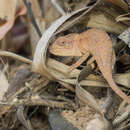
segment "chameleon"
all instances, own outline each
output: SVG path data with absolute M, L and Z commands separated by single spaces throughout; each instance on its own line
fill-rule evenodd
M 130 98 L 123 92 L 120 89 L 115 82 L 112 77 L 112 72 L 116 59 L 114 50 L 112 46 L 112 42 L 108 34 L 104 31 L 100 29 L 92 28 L 93 29 L 88 29 L 88 30 L 79 34 L 75 33 L 70 34 L 63 36 L 62 36 L 55 40 L 53 44 L 51 45 L 49 49 L 50 53 L 51 53 L 58 56 L 81 56 L 81 57 L 76 63 L 71 66 L 70 65 L 69 72 L 76 68 L 86 60 L 91 53 L 92 57 L 88 62 L 89 63 L 86 63 L 91 65 L 95 60 L 103 76 L 109 85 L 118 96 L 119 96 L 125 101 L 129 104 L 130 104 Z

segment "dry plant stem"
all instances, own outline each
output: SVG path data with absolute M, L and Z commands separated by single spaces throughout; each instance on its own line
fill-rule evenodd
M 34 88 L 33 92 L 36 93 L 38 93 L 38 91 L 45 89 L 47 85 L 48 85 L 50 81 L 46 79 L 41 83 L 41 85 L 35 88 Z
M 38 77 L 33 77 L 33 74 L 31 77 L 27 74 L 29 72 L 25 72 L 25 74 L 24 75 L 20 73 L 21 76 L 19 77 L 17 74 L 13 80 L 15 81 L 13 82 L 12 80 L 12 84 L 11 82 L 9 89 L 11 89 L 7 91 L 7 95 L 5 95 L 5 98 L 7 98 L 6 102 L 7 101 L 10 103 L 6 103 L 6 107 L 3 103 L 3 106 L 0 107 L 0 117 L 2 117 L 2 115 L 6 113 L 12 108 L 13 104 L 13 102 L 17 100 L 17 98 L 16 97 L 20 94 L 26 91 L 26 90 L 30 90 L 30 88 L 34 88 L 32 87 L 37 86 L 36 88 L 39 88 L 40 86 L 45 87 L 49 82 L 46 81 L 46 79 L 42 78 L 40 81 Z M 28 79 L 31 80 L 28 84 L 30 85 L 25 84 L 25 86 L 23 85 Z M 17 90 L 13 88 L 18 88 Z M 21 70 L 22 72 L 23 74 L 23 70 Z M 25 78 L 26 80 L 26 81 L 24 80 Z M 10 88 L 11 86 L 12 88 L 12 89 Z M 27 75 L 29 76 L 28 78 Z M 20 80 L 21 78 L 21 82 Z M 26 74 L 26 77 L 25 75 Z
M 76 95 L 78 98 L 80 100 L 84 103 L 88 105 L 94 109 L 95 111 L 101 115 L 102 115 L 100 108 L 100 107 L 97 103 L 94 97 L 89 92 L 85 90 L 80 86 L 80 82 L 86 77 L 90 74 L 92 73 L 92 69 L 90 65 L 89 65 L 85 67 L 84 68 L 80 73 L 77 79 L 76 88 Z
M 128 118 L 130 114 L 130 110 L 129 110 L 125 112 L 119 117 L 117 118 L 113 121 L 113 124 L 115 127 Z
M 67 102 L 62 101 L 62 102 L 50 100 L 41 98 L 39 95 L 35 95 L 28 99 L 24 99 L 18 100 L 16 97 L 28 88 L 28 87 L 31 88 L 34 86 L 38 86 L 36 87 L 39 88 L 39 86 L 41 90 L 41 85 L 43 90 L 43 87 L 47 85 L 49 82 L 49 81 L 45 79 L 45 80 L 42 81 L 42 79 L 40 82 L 35 80 L 34 78 L 30 83 L 30 85 L 29 86 L 25 86 L 23 87 L 14 94 L 9 98 L 8 102 L 1 102 L 0 104 L 4 106 L 1 106 L 0 113 L 0 117 L 2 117 L 2 115 L 8 112 L 12 107 L 12 106 L 19 105 L 28 105 L 26 106 L 30 105 L 28 106 L 41 105 L 50 107 L 63 108 L 67 108 L 68 110 L 68 108 L 72 109 L 70 108 L 74 109 L 75 107 L 75 105 L 74 104 L 70 104 L 70 102 L 65 101 Z M 38 91 L 38 89 L 36 89 L 34 88 L 33 94 L 34 93 Z M 36 83 L 37 82 L 39 83 Z
M 36 95 L 37 96 L 33 96 L 30 101 L 30 98 L 29 101 L 28 101 L 24 104 L 29 105 L 44 105 L 50 107 L 57 108 L 55 107 L 60 108 L 72 108 L 72 109 L 76 106 L 73 104 L 68 103 L 70 102 L 64 102 L 54 101 L 46 99 L 42 99 L 40 96 Z
M 129 124 L 125 126 L 119 129 L 119 130 L 123 130 L 127 129 L 128 130 L 129 127 L 130 129 L 130 124 Z
M 31 75 L 32 74 L 31 70 L 29 66 L 25 66 L 25 64 L 23 67 L 23 65 L 19 67 L 17 71 L 14 75 L 13 78 L 11 78 L 10 84 L 8 90 L 7 90 L 5 95 L 6 99 L 8 99 L 12 96 L 18 91 L 22 88 L 20 87 L 23 87 L 24 82 L 25 84 L 26 79 L 28 79 Z
M 32 60 L 28 59 L 18 55 L 11 52 L 5 51 L 0 51 L 0 56 L 5 56 L 13 58 L 20 61 L 24 62 L 28 64 L 32 64 Z
M 124 14 L 117 17 L 116 20 L 118 22 L 126 20 L 130 20 L 130 18 L 126 15 L 130 15 L 130 13 L 126 13 L 128 14 Z
M 17 110 L 17 117 L 19 120 L 27 130 L 33 130 L 30 120 L 26 119 L 24 115 L 24 107 L 23 106 L 19 106 Z
M 81 70 L 75 69 L 71 72 L 68 74 L 67 72 L 69 68 L 69 66 L 62 63 L 53 59 L 49 58 L 48 57 L 47 64 L 47 65 L 49 69 L 51 72 L 51 74 L 55 75 L 59 80 L 64 82 L 67 83 L 74 85 L 76 84 L 76 80 L 75 78 L 79 75 L 80 71 Z M 104 87 L 109 87 L 109 85 L 105 82 L 104 81 L 101 77 L 93 75 L 92 74 L 92 78 L 91 76 L 86 79 L 80 82 L 82 83 L 79 83 L 83 86 L 97 87 L 101 87 L 106 88 Z M 119 74 L 113 75 L 114 80 L 116 83 L 121 85 L 124 86 L 129 89 L 130 87 L 129 82 L 130 76 L 129 72 L 128 74 Z M 122 87 L 121 89 L 126 89 Z
M 113 102 L 113 97 L 114 97 L 112 93 L 112 89 L 111 91 L 109 87 L 108 90 L 109 88 L 108 92 L 109 90 L 108 95 L 106 99 L 102 105 L 101 106 L 101 111 L 103 114 L 107 114 Z
M 37 32 L 37 33 L 39 36 L 40 38 L 42 35 L 42 34 L 35 19 L 34 15 L 31 8 L 31 3 L 29 2 L 26 1 L 28 0 L 23 0 L 28 12 L 31 19 L 33 25 Z
M 65 12 L 60 6 L 57 2 L 57 0 L 51 0 L 52 3 L 59 12 L 63 15 L 67 14 Z
M 72 92 L 76 92 L 75 91 L 72 85 L 66 83 L 61 81 L 59 81 L 59 83 L 69 90 L 71 90 Z
M 20 105 L 27 106 L 34 106 L 39 105 L 55 108 L 62 108 L 71 109 L 75 109 L 76 107 L 74 103 L 73 104 L 69 104 L 71 103 L 66 101 L 59 102 L 61 101 L 55 101 L 46 99 L 42 99 L 39 95 L 33 95 L 32 97 L 28 99 L 23 99 L 25 100 L 21 99 L 17 100 L 17 98 L 13 99 L 16 101 L 10 102 L 0 102 L 0 105 L 4 105 L 6 106 L 3 106 L 7 108 L 5 112 L 4 110 L 4 113 L 3 112 L 1 116 L 0 114 L 0 117 L 7 112 L 11 106 L 16 106 Z
M 5 103 L 0 102 L 1 105 L 8 105 L 6 106 L 1 106 L 0 113 L 0 119 L 2 116 L 3 115 L 7 112 L 10 110 L 8 109 L 11 109 L 14 104 L 15 103 L 11 102 L 12 99 L 12 102 L 14 98 L 15 99 L 17 100 L 15 97 L 19 94 L 23 92 L 23 91 L 27 89 L 26 85 L 24 88 L 22 88 L 17 92 L 9 99 L 11 101 L 7 103 L 3 102 Z M 22 105 L 23 105 L 23 104 L 22 103 Z

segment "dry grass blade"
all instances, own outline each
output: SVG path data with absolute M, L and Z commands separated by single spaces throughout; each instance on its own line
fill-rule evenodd
M 20 61 L 30 64 L 33 62 L 29 59 L 23 57 L 11 52 L 5 51 L 0 51 L 0 56 L 4 56 L 13 58 Z
M 130 13 L 126 13 L 128 14 L 124 14 L 117 17 L 116 20 L 118 22 L 125 21 L 129 21 L 130 19 L 130 17 L 128 17 L 130 14 Z
M 56 0 L 51 0 L 52 3 L 59 12 L 63 15 L 65 15 L 65 12 L 60 6 L 57 2 Z
M 122 122 L 128 118 L 129 118 L 129 114 L 130 114 L 130 109 L 127 110 L 126 112 L 124 112 L 121 116 L 117 118 L 113 121 L 113 124 L 115 126 L 119 125 Z M 130 108 L 130 107 L 129 107 Z

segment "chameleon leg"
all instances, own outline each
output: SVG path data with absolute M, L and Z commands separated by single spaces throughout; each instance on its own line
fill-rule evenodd
M 70 65 L 69 72 L 70 72 L 76 68 L 80 65 L 88 58 L 89 54 L 89 52 L 86 52 L 76 63 L 71 66 Z
M 95 60 L 95 59 L 93 56 L 87 63 L 88 64 L 90 64 L 93 69 L 95 66 L 93 63 Z

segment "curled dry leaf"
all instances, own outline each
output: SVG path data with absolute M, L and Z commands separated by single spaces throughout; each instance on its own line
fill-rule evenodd
M 26 10 L 25 6 L 21 7 L 20 7 L 18 12 L 16 13 L 15 17 L 11 19 L 2 25 L 0 27 L 0 40 L 5 36 L 8 31 L 12 28 L 16 18 L 19 16 L 26 14 Z

